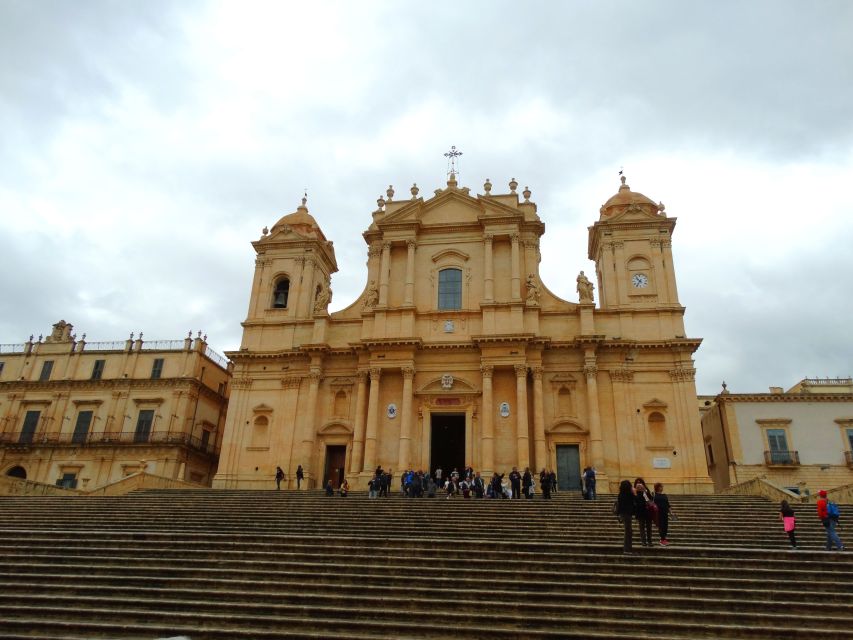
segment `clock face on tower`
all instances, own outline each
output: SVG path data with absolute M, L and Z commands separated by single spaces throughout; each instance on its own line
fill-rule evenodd
M 641 273 L 633 274 L 632 283 L 635 288 L 644 288 L 648 286 L 649 279 L 647 275 Z

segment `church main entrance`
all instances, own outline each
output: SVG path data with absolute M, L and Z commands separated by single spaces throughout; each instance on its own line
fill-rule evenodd
M 444 478 L 448 477 L 455 467 L 461 474 L 465 466 L 465 414 L 431 414 L 431 428 L 430 473 L 434 473 L 437 468 L 442 468 Z
M 578 445 L 557 445 L 556 449 L 558 486 L 558 490 L 575 491 L 580 491 L 581 487 L 580 460 Z
M 346 445 L 326 445 L 326 458 L 323 487 L 329 480 L 336 489 L 343 483 L 346 458 Z

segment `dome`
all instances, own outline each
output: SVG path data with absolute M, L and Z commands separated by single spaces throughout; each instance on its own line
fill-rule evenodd
M 273 226 L 271 232 L 274 232 L 284 226 L 288 226 L 294 229 L 303 235 L 322 235 L 319 226 L 313 216 L 311 216 L 306 205 L 308 199 L 303 197 L 302 202 L 295 212 L 284 216 Z
M 622 183 L 617 193 L 613 196 L 602 206 L 600 211 L 603 216 L 608 216 L 622 211 L 632 205 L 637 205 L 656 216 L 662 210 L 661 207 L 649 198 L 638 192 L 633 192 L 626 183 L 626 177 L 622 175 L 621 180 Z

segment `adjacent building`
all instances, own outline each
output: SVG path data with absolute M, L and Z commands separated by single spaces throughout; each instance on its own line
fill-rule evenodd
M 23 344 L 0 346 L 0 474 L 68 487 L 89 490 L 142 470 L 166 477 L 210 485 L 216 469 L 228 399 L 230 375 L 227 361 L 208 347 L 205 336 L 168 341 L 143 341 L 142 336 L 118 342 L 87 342 L 76 338 L 71 325 L 60 320 L 46 339 L 30 340 Z
M 488 180 L 477 195 L 450 174 L 446 185 L 424 199 L 416 186 L 401 200 L 391 187 L 379 200 L 364 238 L 367 248 L 367 276 L 363 292 L 351 306 L 330 315 L 331 276 L 338 270 L 333 246 L 309 212 L 306 201 L 252 243 L 257 255 L 248 311 L 240 349 L 226 354 L 234 363 L 233 387 L 215 488 L 270 488 L 276 466 L 282 466 L 291 487 L 301 465 L 309 487 L 344 479 L 361 488 L 379 465 L 398 474 L 407 468 L 448 471 L 470 465 L 487 475 L 520 467 L 555 469 L 562 488 L 578 487 L 581 468 L 595 466 L 601 490 L 613 490 L 621 479 L 641 476 L 665 482 L 672 492 L 711 492 L 695 395 L 693 354 L 701 342 L 684 332 L 684 307 L 679 303 L 671 245 L 676 219 L 667 215 L 664 206 L 630 189 L 623 177 L 619 191 L 603 205 L 589 230 L 588 257 L 596 267 L 591 281 L 582 271 L 577 277 L 578 301 L 563 300 L 551 292 L 539 276 L 540 238 L 546 230 L 529 191 L 512 179 L 506 192 L 497 194 Z
M 853 378 L 805 378 L 785 392 L 782 387 L 771 387 L 769 392 L 736 394 L 724 388 L 701 419 L 710 474 L 717 490 L 762 476 L 775 484 L 802 493 L 832 488 L 853 483 Z

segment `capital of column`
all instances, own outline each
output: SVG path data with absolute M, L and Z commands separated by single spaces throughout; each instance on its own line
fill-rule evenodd
M 514 233 L 510 236 L 512 244 L 516 244 L 518 243 L 520 239 L 520 235 L 518 233 Z
M 491 379 L 493 375 L 494 369 L 494 365 L 481 365 L 480 370 L 484 379 L 486 378 Z
M 388 241 L 384 241 L 382 244 L 382 249 L 383 251 L 390 250 L 392 246 L 392 242 Z
M 494 235 L 490 233 L 486 233 L 488 234 L 484 234 L 483 239 L 486 244 L 492 244 L 494 239 Z
M 586 377 L 591 379 L 597 377 L 598 367 L 594 364 L 585 364 L 583 370 Z
M 532 366 L 531 370 L 534 380 L 542 381 L 544 374 L 544 367 L 540 366 Z
M 291 377 L 287 378 L 283 378 L 281 381 L 282 388 L 287 389 L 291 389 L 298 388 L 301 382 L 301 378 L 297 377 Z
M 322 380 L 323 376 L 321 371 L 317 370 L 311 370 L 308 375 L 308 377 L 312 383 L 318 383 Z
M 360 383 L 366 382 L 368 375 L 368 371 L 359 369 L 356 373 L 355 376 Z
M 407 248 L 412 249 L 414 249 L 417 245 L 417 241 L 414 239 L 410 239 L 406 240 Z
M 515 364 L 514 367 L 517 378 L 526 377 L 528 370 L 528 366 L 524 364 Z
M 379 382 L 382 373 L 382 369 L 378 367 L 371 367 L 369 370 L 369 374 L 371 382 Z
M 404 379 L 409 380 L 413 380 L 415 373 L 415 369 L 412 367 L 402 367 L 401 370 Z

